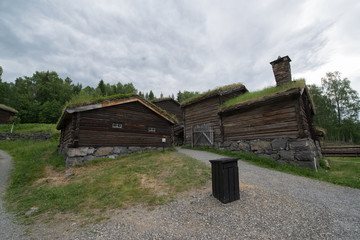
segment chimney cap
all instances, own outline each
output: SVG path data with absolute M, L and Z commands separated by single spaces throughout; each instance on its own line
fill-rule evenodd
M 289 56 L 280 57 L 280 55 L 277 59 L 269 63 L 272 65 L 277 64 L 281 62 L 286 61 L 291 62 L 291 60 Z

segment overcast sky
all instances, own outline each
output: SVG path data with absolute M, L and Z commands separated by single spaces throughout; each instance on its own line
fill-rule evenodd
M 141 92 L 153 90 L 157 96 L 162 92 L 165 96 L 185 90 L 202 92 L 216 87 L 239 82 L 243 83 L 251 92 L 275 84 L 270 62 L 281 56 L 287 55 L 292 59 L 291 63 L 293 78 L 305 78 L 308 84 L 313 83 L 320 85 L 322 77 L 329 71 L 340 71 L 343 77 L 349 78 L 354 89 L 360 92 L 360 0 L 354 0 L 307 0 L 268 0 L 256 1 L 228 0 L 217 1 L 205 0 L 172 1 L 166 0 L 91 1 L 69 0 L 36 1 L 26 0 L 0 0 L 0 66 L 4 67 L 3 81 L 12 82 L 18 77 L 31 76 L 36 71 L 56 71 L 62 78 L 69 77 L 76 83 L 96 87 L 100 79 L 112 84 L 132 82 Z

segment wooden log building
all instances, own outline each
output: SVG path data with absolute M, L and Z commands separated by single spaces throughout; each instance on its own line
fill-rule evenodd
M 161 98 L 153 100 L 152 103 L 163 109 L 168 113 L 175 116 L 177 119 L 178 123 L 174 126 L 173 130 L 174 138 L 174 144 L 177 145 L 183 145 L 183 139 L 184 133 L 183 128 L 184 130 L 183 119 L 183 114 L 182 109 L 179 102 L 178 102 L 172 98 L 168 97 L 170 98 Z
M 93 102 L 72 106 L 68 106 L 64 111 L 57 125 L 57 129 L 61 131 L 60 146 L 60 150 L 71 148 L 86 147 L 108 147 L 112 146 L 131 147 L 171 147 L 173 143 L 172 126 L 177 123 L 171 116 L 158 107 L 152 104 L 143 98 L 137 95 L 119 95 L 115 97 L 111 95 L 111 99 L 105 99 L 97 103 Z
M 228 100 L 247 92 L 245 85 L 237 84 L 230 85 L 213 90 L 200 95 L 187 101 L 182 104 L 183 111 L 184 131 L 184 144 L 190 146 L 213 146 L 217 143 L 222 142 L 224 134 L 222 127 L 223 126 L 221 117 L 218 115 L 219 107 Z
M 313 168 L 317 166 L 316 156 L 321 155 L 317 132 L 314 125 L 313 120 L 315 109 L 304 80 L 296 81 L 291 80 L 290 58 L 286 56 L 269 63 L 272 65 L 276 83 L 276 87 L 266 89 L 250 94 L 242 84 L 228 86 L 209 92 L 182 104 L 184 119 L 184 144 L 188 146 L 204 146 L 229 149 L 236 151 L 249 151 L 277 159 Z
M 14 109 L 5 105 L 1 104 L 0 105 L 0 124 L 8 124 L 11 119 L 15 117 L 15 115 L 19 112 Z

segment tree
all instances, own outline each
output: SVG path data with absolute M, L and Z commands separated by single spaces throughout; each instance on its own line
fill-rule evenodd
M 151 89 L 149 93 L 148 100 L 150 100 L 151 101 L 155 99 L 154 93 L 153 93 Z
M 330 72 L 326 73 L 326 77 L 321 79 L 322 85 L 322 89 L 325 96 L 327 96 L 331 103 L 331 104 L 335 106 L 335 110 L 337 115 L 337 122 L 338 126 L 341 126 L 342 120 L 345 119 L 350 119 L 354 120 L 358 119 L 359 115 L 360 106 L 358 93 L 350 87 L 350 81 L 346 78 L 342 79 L 340 72 L 334 71 L 336 72 Z
M 1 66 L 0 67 L 0 83 L 2 80 L 2 76 L 3 70 Z
M 103 80 L 101 79 L 98 85 L 97 89 L 99 89 L 101 93 L 102 96 L 105 96 L 106 94 L 106 86 Z
M 185 91 L 182 93 L 180 90 L 177 95 L 177 100 L 180 104 L 181 103 L 188 99 L 196 96 L 199 95 L 199 92 L 195 92 Z

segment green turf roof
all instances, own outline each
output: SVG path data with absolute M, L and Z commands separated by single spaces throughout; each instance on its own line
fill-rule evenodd
M 235 83 L 237 84 L 226 85 L 226 86 L 215 88 L 217 89 L 210 90 L 199 95 L 193 97 L 185 101 L 180 105 L 182 106 L 186 106 L 199 101 L 218 95 L 225 93 L 234 91 L 240 89 L 245 89 L 243 90 L 247 91 L 246 87 L 243 84 L 239 83 Z
M 4 109 L 3 110 L 15 113 L 18 113 L 18 111 L 12 108 L 2 104 L 0 104 L 0 109 Z
M 220 106 L 219 110 L 224 111 L 230 109 L 236 108 L 236 106 L 251 102 L 256 102 L 268 97 L 279 95 L 292 89 L 298 89 L 300 90 L 305 88 L 306 86 L 305 80 L 296 80 L 298 81 L 293 81 L 287 84 L 280 86 L 269 87 L 259 91 L 252 92 L 248 92 L 225 102 L 224 104 Z

